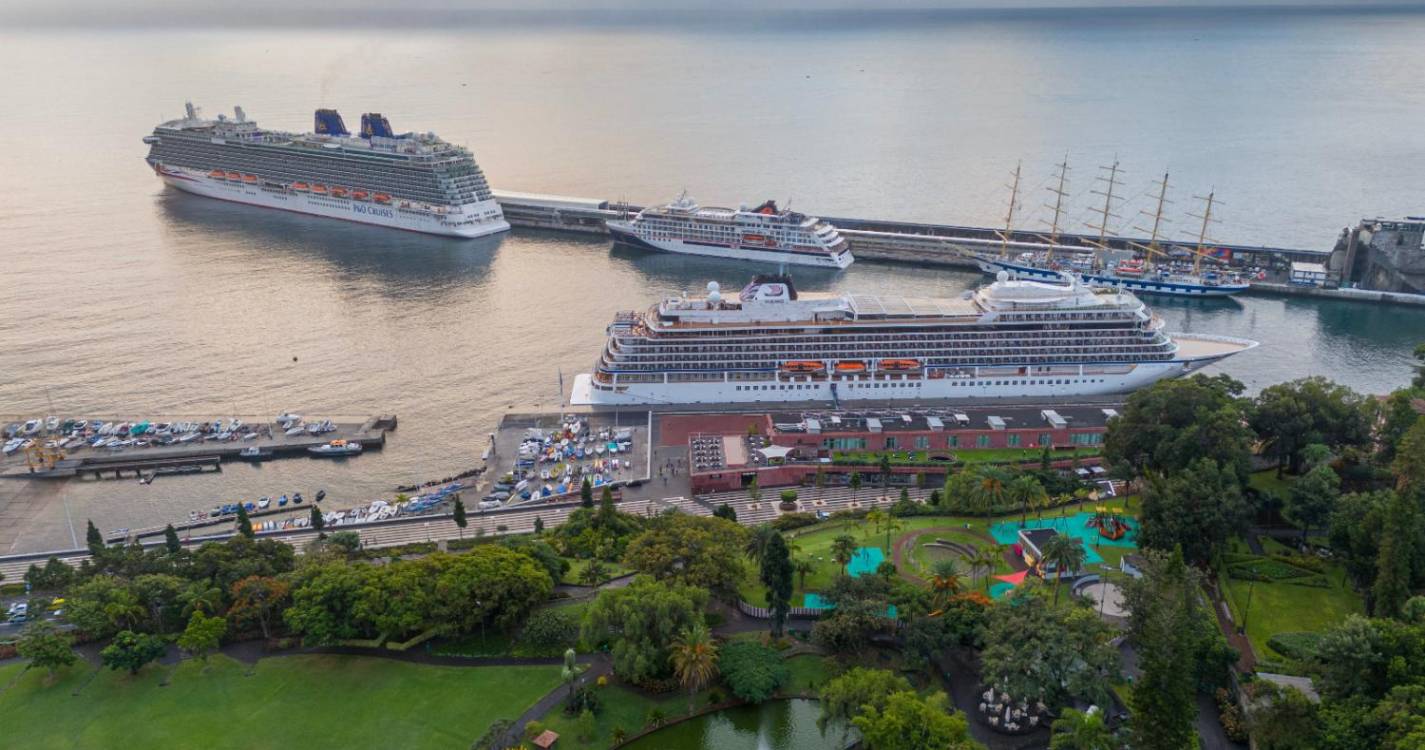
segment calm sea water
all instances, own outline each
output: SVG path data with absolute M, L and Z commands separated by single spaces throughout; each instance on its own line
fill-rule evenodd
M 599 28 L 466 27 L 428 30 L 0 31 L 0 130 L 8 139 L 0 154 L 0 412 L 122 415 L 399 414 L 402 428 L 388 450 L 342 465 L 295 461 L 131 488 L 131 482 L 53 486 L 77 514 L 103 514 L 107 498 L 141 498 L 183 515 L 216 499 L 324 487 L 356 499 L 470 467 L 502 412 L 554 406 L 560 378 L 589 368 L 611 314 L 714 279 L 736 286 L 754 269 L 736 264 L 612 250 L 603 242 L 526 231 L 478 241 L 453 241 L 242 207 L 166 191 L 146 168 L 141 137 L 192 99 L 213 114 L 240 103 L 262 125 L 305 130 L 316 106 L 386 113 L 398 129 L 432 130 L 472 148 L 495 187 L 647 202 L 670 199 L 685 188 L 705 203 L 733 204 L 771 198 L 826 214 L 991 224 L 1003 217 L 1009 170 L 1022 159 L 1025 171 L 1024 227 L 1044 219 L 1051 164 L 1069 154 L 1072 220 L 1087 222 L 1096 166 L 1119 158 L 1128 172 L 1119 226 L 1132 227 L 1156 176 L 1174 171 L 1172 234 L 1190 232 L 1191 196 L 1215 188 L 1223 202 L 1221 240 L 1328 248 L 1339 230 L 1363 215 L 1419 213 L 1425 205 L 1418 160 L 1425 149 L 1424 15 L 1178 16 L 942 20 L 915 27 Z M 1310 374 L 1325 374 L 1365 391 L 1384 392 L 1409 377 L 1409 349 L 1425 336 L 1425 310 L 1250 297 L 1236 301 L 1157 304 L 1175 329 L 1255 337 L 1263 346 L 1220 367 L 1254 387 Z M 974 274 L 862 263 L 842 274 L 798 273 L 805 288 L 952 295 L 983 281 Z

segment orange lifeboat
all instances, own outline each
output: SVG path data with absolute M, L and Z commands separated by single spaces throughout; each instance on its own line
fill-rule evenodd
M 904 371 L 918 369 L 920 366 L 920 362 L 913 359 L 884 359 L 879 362 L 879 368 L 888 371 Z
M 368 200 L 369 196 L 368 192 L 360 190 L 355 190 L 352 194 L 352 198 L 356 200 L 361 200 L 363 201 Z
M 257 176 L 250 174 L 245 174 L 242 179 L 244 183 L 251 184 L 255 184 L 258 180 Z
M 325 185 L 317 184 L 313 184 L 311 187 L 311 191 L 316 194 L 321 195 L 327 195 L 327 189 Z
M 226 172 L 226 179 L 234 181 L 239 181 L 242 179 L 242 175 L 237 172 Z
M 217 179 L 224 179 L 226 174 L 223 170 L 216 169 L 209 172 L 208 175 L 210 178 Z
M 337 197 L 342 198 L 348 197 L 349 191 L 344 188 L 340 187 L 332 187 L 330 192 L 333 197 Z
M 304 182 L 296 182 L 291 185 L 291 187 L 294 191 L 301 192 L 309 192 L 309 185 Z
M 376 193 L 373 197 L 375 202 L 383 204 L 390 204 L 391 198 L 388 194 L 380 193 Z
M 814 373 L 824 371 L 825 367 L 821 362 L 815 361 L 789 361 L 780 366 L 783 371 L 789 373 Z
M 835 372 L 844 374 L 865 372 L 866 368 L 866 363 L 859 361 L 838 361 L 835 366 Z

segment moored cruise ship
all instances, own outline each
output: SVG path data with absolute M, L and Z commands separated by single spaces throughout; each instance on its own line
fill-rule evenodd
M 778 264 L 844 269 L 854 261 L 847 242 L 832 225 L 820 219 L 788 210 L 781 210 L 770 200 L 750 210 L 744 206 L 737 209 L 702 207 L 685 194 L 668 205 L 645 208 L 629 221 L 607 221 L 607 227 L 616 242 L 649 250 Z
M 799 294 L 787 276 L 758 276 L 733 299 L 724 298 L 715 281 L 704 298 L 672 297 L 642 312 L 621 312 L 610 326 L 607 342 L 593 373 L 576 377 L 571 404 L 675 404 L 834 400 L 915 400 L 997 397 L 1060 397 L 1130 392 L 1164 378 L 1182 376 L 1257 345 L 1254 341 L 1224 337 L 1165 333 L 1163 321 L 1130 292 L 1088 286 L 1068 275 L 1059 283 L 1012 280 L 1002 273 L 996 282 L 952 300 L 867 295 Z
M 480 169 L 467 149 L 444 141 L 432 133 L 395 135 L 386 117 L 376 113 L 363 114 L 360 134 L 351 135 L 338 112 L 326 108 L 315 111 L 315 133 L 301 134 L 261 129 L 238 107 L 231 118 L 202 119 L 190 102 L 184 118 L 162 123 L 143 141 L 151 146 L 146 161 L 167 184 L 190 193 L 237 202 L 426 233 L 470 238 L 510 229 Z

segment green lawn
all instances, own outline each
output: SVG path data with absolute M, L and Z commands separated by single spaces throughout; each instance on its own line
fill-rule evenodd
M 564 558 L 570 563 L 570 567 L 560 582 L 569 585 L 585 585 L 580 579 L 580 573 L 589 565 L 589 560 L 574 558 Z M 605 562 L 606 580 L 628 574 L 633 571 L 618 563 Z
M 562 702 L 541 719 L 543 726 L 561 735 L 558 746 L 564 748 L 604 748 L 611 746 L 610 738 L 615 728 L 621 728 L 630 736 L 646 726 L 649 710 L 657 708 L 669 719 L 687 714 L 688 696 L 686 692 L 677 691 L 668 694 L 650 695 L 619 685 L 612 684 L 601 688 L 593 687 L 601 701 L 601 709 L 596 715 L 596 730 L 594 738 L 588 742 L 580 742 L 577 737 L 577 718 L 564 714 Z M 709 690 L 704 690 L 694 697 L 695 709 L 708 705 Z
M 1275 468 L 1270 470 L 1255 472 L 1249 476 L 1249 486 L 1263 492 L 1269 492 L 1283 498 L 1289 493 L 1291 478 L 1288 474 L 1278 478 Z
M 1322 631 L 1341 623 L 1349 613 L 1363 613 L 1362 599 L 1345 581 L 1344 571 L 1338 566 L 1329 566 L 1327 576 L 1331 587 L 1323 588 L 1279 582 L 1251 582 L 1221 576 L 1219 580 L 1225 582 L 1233 613 L 1239 624 L 1245 614 L 1247 621 L 1247 635 L 1259 659 L 1287 660 L 1267 646 L 1268 639 L 1279 632 Z M 1247 607 L 1249 590 L 1251 595 L 1250 611 Z
M 1038 463 L 1042 458 L 1042 451 L 1038 449 L 1012 448 L 994 449 L 958 448 L 952 450 L 956 459 L 968 465 L 987 463 Z M 1095 457 L 1101 454 L 1101 450 L 1094 448 L 1082 448 L 1072 451 L 1052 451 L 1051 456 L 1053 461 L 1070 460 L 1076 456 L 1081 459 Z
M 262 658 L 249 677 L 247 666 L 223 656 L 213 656 L 207 669 L 191 659 L 171 668 L 152 664 L 135 677 L 105 669 L 97 673 L 82 662 L 59 675 L 55 683 L 47 686 L 43 671 L 27 671 L 11 684 L 19 664 L 0 666 L 0 712 L 5 746 L 32 748 L 198 747 L 205 748 L 468 748 L 497 718 L 514 718 L 560 682 L 559 669 L 553 666 L 468 668 L 424 666 L 378 658 L 317 655 Z

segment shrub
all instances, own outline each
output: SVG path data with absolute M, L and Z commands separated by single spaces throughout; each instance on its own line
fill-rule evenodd
M 737 641 L 723 646 L 719 658 L 719 667 L 732 693 L 740 699 L 757 704 L 768 699 L 789 679 L 790 673 L 780 655 L 775 649 L 755 641 Z
M 532 720 L 525 725 L 523 735 L 527 740 L 531 740 L 545 731 L 545 727 L 543 723 L 537 720 Z
M 598 714 L 602 707 L 600 698 L 591 688 L 584 686 L 579 688 L 571 695 L 564 708 L 564 712 L 571 716 L 580 716 L 585 713 Z
M 1238 743 L 1244 743 L 1248 741 L 1248 732 L 1245 720 L 1237 704 L 1232 700 L 1230 692 L 1223 687 L 1216 690 L 1216 701 L 1219 707 L 1221 724 L 1229 740 Z
M 1311 632 L 1284 632 L 1275 634 L 1269 638 L 1267 643 L 1268 647 L 1290 659 L 1297 660 L 1306 660 L 1314 657 L 1323 637 L 1321 633 Z
M 772 526 L 780 531 L 787 531 L 808 526 L 814 525 L 819 522 L 815 515 L 811 513 L 798 512 L 784 514 L 777 517 L 770 522 Z
M 558 656 L 578 642 L 580 624 L 577 618 L 563 608 L 550 608 L 537 611 L 531 615 L 518 635 L 513 651 L 513 655 L 522 657 L 541 656 Z
M 657 727 L 662 724 L 666 717 L 665 713 L 657 707 L 653 707 L 648 710 L 645 716 L 645 725 L 651 727 Z

